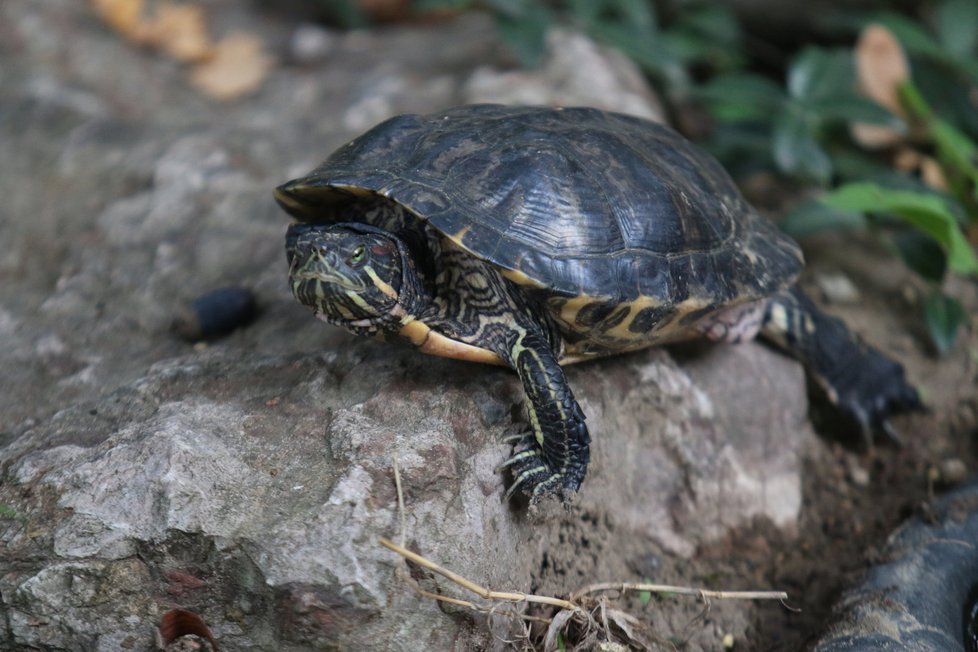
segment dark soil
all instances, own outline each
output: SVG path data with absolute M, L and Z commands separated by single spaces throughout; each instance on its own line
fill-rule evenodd
M 880 440 L 868 448 L 856 433 L 840 436 L 822 425 L 816 396 L 814 418 L 824 445 L 809 451 L 805 465 L 803 506 L 798 537 L 790 539 L 763 524 L 735 536 L 720 546 L 703 551 L 703 560 L 718 557 L 736 560 L 745 577 L 753 573 L 759 584 L 788 591 L 793 612 L 774 604 L 758 605 L 748 650 L 795 651 L 823 629 L 833 603 L 843 590 L 858 582 L 865 569 L 877 561 L 878 552 L 891 532 L 907 517 L 927 510 L 928 502 L 964 478 L 958 476 L 965 467 L 971 474 L 978 464 L 978 335 L 973 327 L 961 335 L 956 345 L 947 355 L 937 358 L 927 341 L 921 312 L 914 299 L 922 288 L 873 238 L 834 234 L 805 242 L 809 264 L 806 280 L 824 271 L 843 271 L 858 285 L 862 297 L 857 304 L 826 306 L 866 339 L 902 362 L 922 392 L 928 411 L 895 419 L 904 441 L 902 448 Z M 970 315 L 978 314 L 975 284 L 960 283 L 956 288 Z

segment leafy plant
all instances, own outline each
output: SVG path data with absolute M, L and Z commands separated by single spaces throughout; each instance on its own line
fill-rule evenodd
M 768 167 L 792 178 L 828 186 L 842 182 L 842 186 L 815 201 L 804 202 L 788 215 L 782 225 L 795 236 L 822 230 L 886 225 L 875 232 L 890 238 L 897 254 L 932 287 L 923 302 L 924 317 L 936 349 L 946 353 L 967 316 L 959 301 L 941 292 L 946 273 L 978 276 L 974 244 L 978 239 L 978 116 L 973 101 L 978 89 L 978 5 L 971 0 L 945 0 L 936 5 L 928 27 L 895 12 L 851 17 L 834 24 L 866 28 L 873 20 L 892 31 L 890 38 L 899 60 L 881 76 L 903 69 L 903 81 L 895 80 L 888 109 L 856 94 L 853 60 L 848 51 L 807 48 L 790 60 L 784 86 L 754 72 L 735 71 L 712 78 L 696 92 L 717 123 L 711 149 L 729 166 Z M 889 149 L 867 151 L 855 130 L 856 123 L 885 126 L 894 137 Z M 899 154 L 928 166 L 920 178 L 899 170 L 895 159 Z M 910 68 L 903 59 L 909 53 Z
M 845 185 L 821 197 L 821 204 L 830 209 L 851 215 L 857 221 L 868 215 L 884 215 L 904 222 L 916 228 L 916 232 L 899 232 L 895 240 L 896 247 L 904 262 L 932 285 L 932 292 L 923 300 L 924 316 L 932 341 L 939 352 L 946 353 L 953 344 L 960 326 L 967 321 L 966 311 L 958 300 L 942 293 L 939 288 L 947 270 L 966 275 L 978 275 L 978 257 L 962 232 L 947 200 L 935 194 L 889 189 L 870 183 L 855 183 Z
M 675 21 L 664 27 L 660 22 L 651 2 L 644 0 L 554 0 L 550 2 L 535 0 L 415 0 L 414 7 L 418 10 L 447 9 L 462 10 L 478 8 L 488 11 L 493 16 L 500 34 L 524 65 L 533 66 L 539 64 L 545 51 L 545 36 L 550 27 L 560 24 L 570 25 L 587 33 L 598 41 L 618 49 L 632 59 L 669 94 L 686 93 L 692 86 L 690 70 L 693 65 L 704 65 L 713 70 L 723 70 L 741 64 L 740 28 L 731 11 L 724 4 L 693 4 L 685 7 Z
M 756 73 L 735 72 L 715 77 L 699 88 L 696 94 L 710 109 L 713 116 L 722 124 L 751 124 L 762 136 L 756 143 L 755 156 L 772 161 L 781 173 L 827 185 L 834 172 L 832 159 L 822 143 L 830 131 L 843 126 L 854 119 L 869 123 L 900 127 L 900 120 L 875 103 L 856 94 L 852 61 L 848 51 L 810 47 L 802 51 L 789 65 L 785 88 Z

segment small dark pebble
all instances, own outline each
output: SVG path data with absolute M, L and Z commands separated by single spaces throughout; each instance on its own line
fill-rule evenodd
M 221 337 L 240 327 L 248 325 L 258 314 L 257 303 L 251 290 L 240 287 L 226 287 L 202 295 L 193 301 L 189 308 L 182 310 L 175 318 L 172 325 L 173 331 L 186 340 L 193 342 Z

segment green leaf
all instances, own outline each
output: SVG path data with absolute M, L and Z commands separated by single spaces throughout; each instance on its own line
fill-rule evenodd
M 885 213 L 901 219 L 933 237 L 947 251 L 949 267 L 954 271 L 963 274 L 978 274 L 978 257 L 958 225 L 953 213 L 942 198 L 933 194 L 887 189 L 872 183 L 858 182 L 844 185 L 820 198 L 826 205 L 837 210 L 867 213 Z
M 716 70 L 739 68 L 743 67 L 743 48 L 741 43 L 742 37 L 737 20 L 729 8 L 720 4 L 693 6 L 679 14 L 675 22 L 663 33 L 664 37 L 688 64 L 699 63 L 705 64 Z
M 771 115 L 779 113 L 781 106 L 787 98 L 779 85 L 767 78 L 756 74 L 738 73 L 721 74 L 695 89 L 694 96 L 707 104 L 712 114 L 719 120 L 730 122 L 759 118 L 769 119 Z
M 945 354 L 950 350 L 954 343 L 960 328 L 967 318 L 966 310 L 957 299 L 940 294 L 935 294 L 926 298 L 924 304 L 924 313 L 929 333 L 934 344 L 940 354 Z
M 742 36 L 740 26 L 732 9 L 723 4 L 710 4 L 692 8 L 680 14 L 675 25 L 691 31 L 718 44 L 732 45 L 738 43 Z
M 913 83 L 930 106 L 940 107 L 940 116 L 963 131 L 973 140 L 978 140 L 978 113 L 975 109 L 975 105 L 971 88 L 978 85 L 978 72 L 971 82 L 946 66 L 932 61 L 920 60 L 914 63 L 914 76 Z M 978 67 L 978 56 L 973 63 Z
M 516 19 L 531 15 L 535 10 L 543 8 L 538 6 L 533 0 L 484 0 L 484 5 L 496 15 L 501 15 L 512 19 Z
M 592 0 L 568 0 L 567 4 L 571 14 L 575 21 L 582 25 L 586 26 L 597 20 L 604 8 L 604 2 Z
M 781 171 L 790 175 L 814 180 L 822 184 L 826 184 L 832 174 L 832 165 L 828 156 L 815 140 L 808 123 L 798 111 L 786 111 L 777 120 L 774 127 L 772 147 L 774 160 Z
M 937 36 L 948 53 L 957 58 L 973 57 L 975 48 L 978 43 L 978 3 L 974 0 L 945 0 L 938 5 L 935 16 Z
M 496 14 L 496 25 L 501 37 L 517 56 L 522 64 L 528 67 L 534 67 L 540 64 L 546 51 L 546 34 L 553 21 L 553 17 L 547 8 L 534 4 L 526 7 L 524 13 L 514 16 L 501 13 Z
M 919 230 L 904 230 L 894 235 L 894 243 L 901 257 L 907 266 L 928 281 L 938 283 L 943 279 L 947 268 L 947 257 L 942 247 L 937 243 L 935 239 Z
M 658 33 L 648 33 L 637 29 L 633 26 L 610 21 L 601 20 L 591 26 L 590 33 L 593 37 L 605 44 L 618 49 L 641 66 L 648 73 L 658 77 L 673 88 L 685 88 L 689 83 L 689 78 L 682 60 L 678 53 L 671 49 Z
M 963 202 L 978 200 L 978 147 L 966 134 L 936 115 L 913 82 L 907 81 L 899 87 L 901 101 L 917 119 L 923 122 L 927 128 L 937 151 L 937 157 L 941 163 L 959 199 Z M 977 215 L 972 220 L 978 220 Z
M 879 183 L 888 187 L 898 187 L 905 186 L 912 189 L 920 189 L 924 187 L 920 181 L 897 171 L 877 156 L 859 149 L 848 146 L 838 146 L 828 151 L 833 164 L 834 174 L 845 180 L 871 181 Z
M 412 4 L 412 9 L 416 12 L 422 12 L 439 9 L 443 9 L 462 10 L 467 9 L 474 4 L 474 0 L 414 0 Z
M 758 170 L 774 170 L 776 166 L 772 158 L 771 137 L 771 125 L 756 121 L 729 122 L 721 122 L 716 125 L 709 139 L 704 142 L 705 147 L 724 164 L 725 168 L 736 178 L 745 176 Z
M 652 595 L 652 591 L 639 591 L 638 594 L 639 600 L 642 606 L 647 606 L 651 601 Z M 641 580 L 643 584 L 651 584 L 652 582 L 651 578 L 645 577 Z
M 652 8 L 652 4 L 644 0 L 616 0 L 615 4 L 622 17 L 625 24 L 631 25 L 637 29 L 649 34 L 656 32 L 659 28 L 657 20 Z
M 814 233 L 832 230 L 860 229 L 866 227 L 866 220 L 863 214 L 836 210 L 817 200 L 809 200 L 799 204 L 784 216 L 779 225 L 785 232 L 794 237 L 803 237 Z
M 931 135 L 934 139 L 938 157 L 942 164 L 952 172 L 967 177 L 970 181 L 973 198 L 978 199 L 978 147 L 962 132 L 946 121 L 939 119 L 934 119 L 930 126 Z M 978 215 L 974 219 L 978 220 Z
M 868 99 L 852 93 L 839 94 L 806 102 L 806 108 L 820 118 L 847 122 L 858 122 L 889 126 L 900 129 L 906 128 L 903 121 L 883 107 Z
M 838 51 L 831 51 L 808 46 L 789 66 L 787 83 L 789 95 L 800 100 L 812 100 L 845 93 L 853 88 L 854 78 L 854 70 L 851 56 L 848 52 Z

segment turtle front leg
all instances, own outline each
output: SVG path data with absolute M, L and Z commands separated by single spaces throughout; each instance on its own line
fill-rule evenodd
M 520 490 L 535 500 L 547 494 L 577 491 L 584 478 L 589 460 L 589 437 L 584 415 L 569 386 L 563 371 L 551 347 L 544 337 L 533 333 L 517 336 L 507 352 L 509 361 L 522 380 L 527 398 L 527 409 L 530 421 L 531 431 L 513 455 L 502 467 L 511 467 L 514 481 L 506 495 L 507 500 Z
M 891 414 L 921 408 L 917 390 L 907 382 L 902 365 L 862 341 L 850 332 L 842 321 L 823 313 L 797 286 L 773 296 L 765 308 L 762 326 L 762 334 L 802 362 L 827 393 L 829 400 L 859 425 L 865 436 L 879 430 L 897 442 L 900 438 L 888 421 Z

